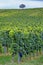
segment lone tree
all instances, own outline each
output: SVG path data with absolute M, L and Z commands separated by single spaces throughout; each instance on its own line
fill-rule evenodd
M 25 9 L 25 4 L 21 4 L 19 7 L 23 9 L 24 7 Z

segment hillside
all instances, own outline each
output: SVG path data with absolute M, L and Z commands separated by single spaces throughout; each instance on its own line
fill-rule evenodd
M 11 65 L 13 64 L 14 65 L 16 64 L 17 65 L 20 65 L 17 63 L 21 63 L 21 65 L 25 65 L 23 64 L 28 65 L 43 65 L 43 56 L 42 58 L 43 54 L 43 8 L 37 8 L 35 9 L 19 9 L 21 10 L 15 9 L 17 10 L 13 9 L 5 9 L 7 10 L 2 9 L 2 11 L 0 8 L 0 64 L 3 65 L 8 65 L 6 64 Z
M 12 9 L 8 10 L 0 10 L 0 31 L 12 29 L 18 28 L 19 29 L 23 29 L 28 27 L 29 26 L 33 26 L 31 27 L 37 26 L 41 26 L 43 29 L 43 8 L 37 8 L 39 9 L 35 8 L 37 9 L 29 9 L 25 10 L 27 9 L 23 10 L 10 10 Z

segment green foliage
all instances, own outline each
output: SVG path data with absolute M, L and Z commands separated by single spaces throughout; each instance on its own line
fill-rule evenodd
M 31 9 L 23 10 L 0 10 L 0 43 L 2 43 L 2 45 L 7 46 L 8 49 L 9 47 L 16 53 L 20 52 L 18 51 L 22 51 L 22 53 L 26 55 L 28 54 L 35 53 L 35 51 L 38 52 L 36 51 L 41 51 L 43 44 L 43 8 L 39 9 L 41 8 L 37 9 L 33 9 L 29 10 Z
M 36 9 L 32 9 L 18 10 L 0 10 L 0 31 L 8 30 L 12 30 L 13 29 L 17 31 L 19 28 L 21 31 L 21 28 L 23 32 L 24 28 L 26 28 L 27 29 L 28 27 L 28 31 L 30 29 L 31 31 L 33 26 L 34 27 L 34 31 L 37 26 L 41 26 L 41 29 L 43 29 L 43 8 L 38 8 Z
M 2 53 L 2 45 L 0 43 L 0 53 Z
M 35 29 L 36 32 L 34 32 L 34 30 L 32 30 L 27 33 L 25 33 L 21 31 L 13 31 L 13 32 L 16 32 L 14 33 L 12 38 L 13 38 L 13 43 L 15 44 L 13 45 L 13 49 L 16 53 L 21 50 L 23 54 L 27 55 L 27 54 L 30 54 L 30 53 L 35 53 L 35 50 L 36 50 L 36 53 L 38 51 L 40 52 L 43 44 L 42 44 L 42 39 L 41 36 L 40 37 L 42 31 L 40 30 L 40 32 L 38 31 L 38 29 L 37 30 Z M 16 49 L 16 50 L 15 50 Z M 22 49 L 22 50 L 21 49 Z

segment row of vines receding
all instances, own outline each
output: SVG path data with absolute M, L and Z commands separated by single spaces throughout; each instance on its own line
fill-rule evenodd
M 12 30 L 4 31 L 0 32 L 0 53 L 4 53 L 2 52 L 6 53 L 4 52 L 9 53 L 7 52 L 13 53 L 13 51 L 15 55 L 19 53 L 19 52 L 23 52 L 21 53 L 26 56 L 29 55 L 33 54 L 34 57 L 36 53 L 36 55 L 37 55 L 42 53 L 43 51 L 43 31 L 41 27 L 36 27 L 34 28 L 30 27 L 28 28 L 23 30 L 21 29 Z M 6 47 L 6 51 L 5 49 Z M 28 29 L 28 30 L 27 31 L 27 29 Z M 9 49 L 10 49 L 10 50 L 9 51 Z

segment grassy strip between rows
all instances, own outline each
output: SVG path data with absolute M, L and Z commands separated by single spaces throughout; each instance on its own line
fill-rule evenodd
M 43 65 L 43 55 L 39 56 L 37 56 L 36 58 L 29 60 L 31 59 L 27 59 L 27 57 L 25 58 L 24 56 L 22 59 L 22 63 L 21 61 L 20 65 Z M 17 61 L 17 56 L 14 57 L 14 61 L 12 61 L 12 57 L 8 55 L 9 56 L 0 56 L 0 65 L 19 65 Z

